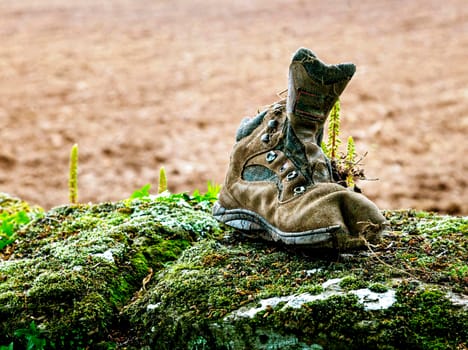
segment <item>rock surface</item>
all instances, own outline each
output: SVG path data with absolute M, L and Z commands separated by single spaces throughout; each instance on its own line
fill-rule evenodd
M 215 221 L 210 214 L 210 201 L 198 201 L 186 194 L 123 200 L 113 203 L 65 206 L 54 208 L 18 230 L 15 241 L 0 252 L 0 344 L 6 349 L 22 349 L 35 342 L 36 348 L 143 349 L 324 349 L 466 349 L 468 345 L 468 217 L 436 216 L 425 212 L 403 211 L 384 212 L 391 226 L 379 245 L 360 252 L 323 252 L 290 249 L 245 239 Z M 0 213 L 26 207 L 24 202 L 2 195 L 0 199 Z

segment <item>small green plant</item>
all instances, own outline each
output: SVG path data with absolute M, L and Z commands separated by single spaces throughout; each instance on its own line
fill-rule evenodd
M 130 199 L 140 199 L 149 197 L 150 195 L 151 184 L 147 184 L 145 185 L 139 189 L 135 190 L 129 198 Z
M 46 349 L 46 340 L 42 338 L 41 330 L 37 328 L 35 322 L 33 321 L 29 324 L 29 328 L 19 329 L 14 332 L 14 335 L 19 338 L 24 338 L 27 342 L 26 349 L 29 350 L 35 349 L 36 350 L 41 350 Z
M 151 196 L 150 192 L 151 184 L 146 184 L 141 188 L 133 192 L 129 199 L 130 200 L 136 199 L 145 200 L 149 200 L 153 199 L 159 201 L 171 202 L 188 205 L 198 205 L 204 209 L 208 209 L 216 200 L 221 189 L 221 185 L 208 181 L 207 184 L 207 190 L 204 194 L 197 189 L 195 189 L 191 195 L 187 193 L 179 193 L 173 194 L 166 190 L 156 196 Z
M 467 265 L 459 264 L 458 265 L 454 265 L 450 270 L 450 275 L 453 279 L 458 280 L 463 280 L 468 279 L 468 267 Z
M 78 202 L 78 144 L 73 144 L 70 154 L 69 180 L 68 186 L 69 188 L 69 197 L 70 203 L 75 204 Z
M 205 201 L 212 202 L 216 201 L 219 193 L 221 189 L 221 185 L 208 181 L 207 184 L 207 192 L 203 194 L 202 195 L 198 189 L 197 191 L 197 189 L 193 192 L 192 197 L 196 202 L 203 202 Z
M 167 180 L 165 169 L 164 167 L 161 167 L 159 173 L 159 181 L 158 190 L 158 194 L 168 191 Z
M 0 194 L 0 256 L 9 254 L 3 250 L 5 247 L 13 243 L 16 239 L 16 232 L 25 226 L 31 221 L 35 219 L 43 216 L 43 209 L 37 206 L 30 206 L 28 203 L 1 193 Z
M 0 345 L 0 350 L 13 350 L 14 343 L 13 342 L 8 345 Z
M 326 150 L 327 148 L 329 159 L 334 160 L 337 158 L 339 145 L 342 143 L 339 137 L 340 131 L 340 103 L 339 98 L 334 105 L 330 113 L 328 128 L 328 140 Z
M 25 211 L 19 211 L 11 214 L 7 212 L 0 212 L 0 251 L 6 246 L 14 242 L 16 238 L 15 233 L 20 227 L 29 223 L 31 219 Z
M 321 146 L 323 152 L 330 160 L 333 172 L 333 177 L 337 182 L 345 187 L 355 188 L 355 179 L 365 179 L 364 172 L 359 166 L 359 161 L 356 161 L 356 154 L 354 140 L 351 135 L 347 140 L 347 154 L 339 154 L 339 147 L 341 143 L 340 134 L 340 124 L 341 112 L 340 101 L 337 100 L 330 113 L 328 125 L 328 138 L 326 143 L 322 141 Z
M 158 191 L 158 195 L 164 194 L 168 194 L 167 179 L 166 173 L 164 167 L 160 168 L 159 176 Z M 150 194 L 151 184 L 145 184 L 144 186 L 139 189 L 135 190 L 129 198 L 130 199 L 141 199 L 148 198 L 152 195 Z

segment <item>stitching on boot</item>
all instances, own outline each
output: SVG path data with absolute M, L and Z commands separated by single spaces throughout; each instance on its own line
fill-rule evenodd
M 294 112 L 299 115 L 311 120 L 321 122 L 325 122 L 326 116 L 319 112 L 323 109 L 324 99 L 324 95 L 315 94 L 303 90 L 299 90 L 296 98 Z M 310 111 L 318 111 L 315 113 Z

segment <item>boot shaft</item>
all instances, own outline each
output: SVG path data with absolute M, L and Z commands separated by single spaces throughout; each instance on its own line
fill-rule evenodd
M 304 48 L 300 48 L 293 56 L 289 69 L 288 93 L 286 107 L 287 114 L 291 125 L 303 143 L 313 143 L 320 145 L 323 134 L 323 126 L 331 109 L 345 88 L 355 72 L 355 66 L 350 63 L 346 63 L 335 65 L 327 65 L 320 61 L 313 52 Z

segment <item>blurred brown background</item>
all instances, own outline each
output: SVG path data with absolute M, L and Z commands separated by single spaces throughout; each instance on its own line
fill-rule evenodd
M 68 202 L 68 157 L 72 145 L 78 142 L 80 151 L 79 196 L 81 202 L 125 199 L 136 189 L 149 182 L 156 188 L 159 166 L 166 166 L 170 190 L 174 192 L 204 189 L 209 178 L 222 184 L 237 126 L 241 120 L 278 99 L 277 93 L 286 88 L 288 67 L 292 53 L 300 46 L 309 47 L 328 63 L 351 61 L 357 65 L 357 72 L 342 97 L 342 140 L 353 134 L 359 153 L 370 152 L 363 162 L 367 176 L 379 181 L 359 182 L 365 193 L 385 209 L 409 207 L 468 215 L 467 171 L 468 97 L 468 7 L 465 0 L 344 1 L 278 0 L 122 0 L 102 1 L 30 0 L 16 1 L 0 0 L 0 189 L 47 208 Z

